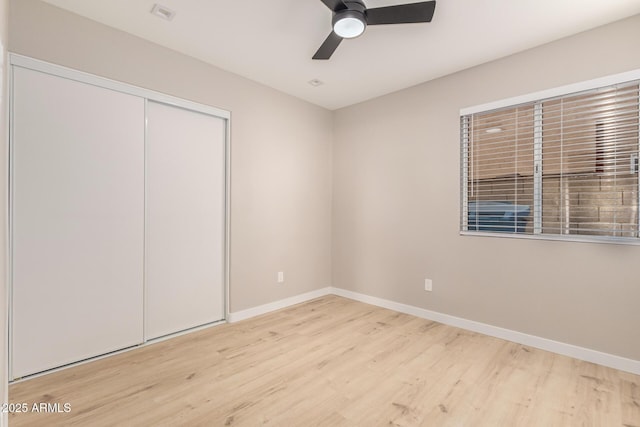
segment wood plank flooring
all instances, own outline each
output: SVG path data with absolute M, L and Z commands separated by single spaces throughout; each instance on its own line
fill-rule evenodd
M 331 426 L 611 426 L 640 427 L 640 377 L 635 375 L 334 296 L 328 296 L 238 323 L 221 325 L 19 383 L 10 386 L 10 400 L 15 403 L 58 403 L 61 412 L 10 414 L 10 426 Z M 69 403 L 72 411 L 65 413 L 63 403 Z

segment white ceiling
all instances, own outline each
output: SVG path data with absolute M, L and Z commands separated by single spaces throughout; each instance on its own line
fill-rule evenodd
M 315 61 L 310 59 L 331 30 L 331 11 L 318 0 L 45 0 L 49 3 L 199 59 L 329 109 L 336 109 L 417 84 L 636 14 L 640 13 L 640 0 L 438 0 L 432 23 L 392 25 L 369 27 L 364 35 L 356 39 L 344 40 L 329 61 Z M 171 23 L 149 13 L 156 2 L 177 12 Z M 368 8 L 413 2 L 417 0 L 365 0 Z M 315 88 L 307 83 L 314 78 L 325 83 Z

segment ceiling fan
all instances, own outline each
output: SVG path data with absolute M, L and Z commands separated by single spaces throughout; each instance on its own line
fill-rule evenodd
M 333 12 L 332 25 L 332 31 L 312 58 L 316 60 L 328 60 L 344 38 L 354 38 L 360 36 L 364 31 L 367 25 L 397 24 L 410 23 L 430 22 L 433 16 L 436 4 L 436 0 L 368 9 L 362 0 L 320 0 Z

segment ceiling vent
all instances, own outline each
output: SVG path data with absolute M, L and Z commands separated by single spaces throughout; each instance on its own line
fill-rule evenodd
M 164 19 L 168 21 L 171 21 L 174 17 L 176 12 L 164 6 L 157 4 L 155 4 L 150 12 L 154 15 Z

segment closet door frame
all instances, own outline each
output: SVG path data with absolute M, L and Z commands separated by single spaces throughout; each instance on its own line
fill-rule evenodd
M 6 225 L 8 232 L 7 264 L 8 290 L 8 324 L 7 324 L 9 343 L 13 343 L 12 328 L 13 260 L 13 196 L 15 192 L 13 185 L 13 163 L 12 159 L 13 147 L 13 115 L 12 108 L 14 100 L 13 85 L 13 71 L 15 67 L 24 68 L 83 83 L 143 98 L 146 106 L 147 101 L 154 101 L 216 117 L 224 120 L 225 133 L 224 142 L 224 220 L 223 267 L 224 271 L 222 300 L 224 317 L 221 321 L 226 321 L 229 317 L 229 293 L 230 280 L 229 276 L 230 232 L 230 182 L 231 170 L 230 129 L 231 115 L 229 111 L 203 104 L 168 95 L 155 91 L 120 82 L 14 53 L 9 53 L 8 57 L 9 67 L 9 80 L 8 84 L 9 92 L 9 156 L 8 221 Z M 143 291 L 146 295 L 146 248 L 145 246 Z M 146 187 L 146 152 L 145 155 L 145 193 L 144 206 L 146 219 L 147 200 Z M 9 372 L 12 372 L 11 344 L 8 349 Z M 144 343 L 156 341 L 147 338 L 146 325 L 144 325 Z M 183 331 L 170 336 L 180 335 L 189 331 Z M 204 325 L 192 329 L 200 329 L 210 325 Z M 145 124 L 145 148 L 146 150 L 146 122 Z M 146 306 L 144 315 L 146 319 Z M 144 120 L 146 121 L 146 110 Z

